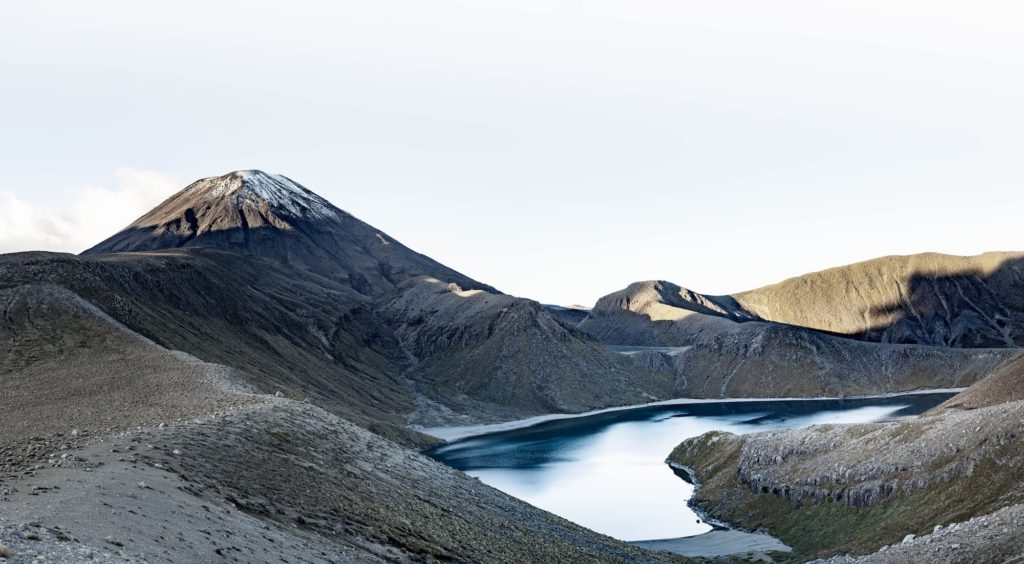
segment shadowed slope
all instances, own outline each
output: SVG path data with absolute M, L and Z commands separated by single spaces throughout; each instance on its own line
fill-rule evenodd
M 607 344 L 632 347 L 635 359 L 647 362 L 650 369 L 666 367 L 681 377 L 682 394 L 693 397 L 747 397 L 832 396 L 878 394 L 934 387 L 961 387 L 972 383 L 1015 353 L 1014 349 L 953 349 L 861 342 L 789 325 L 759 321 L 726 297 L 705 297 L 666 282 L 640 282 L 601 299 L 579 327 Z M 676 349 L 670 354 L 657 349 L 667 347 Z
M 403 376 L 407 360 L 398 342 L 373 314 L 365 297 L 349 288 L 313 274 L 249 256 L 202 249 L 185 250 L 107 255 L 86 258 L 48 253 L 29 253 L 0 256 L 0 289 L 42 283 L 63 287 L 96 305 L 129 328 L 170 349 L 183 351 L 209 362 L 227 365 L 244 371 L 250 384 L 264 393 L 283 392 L 287 397 L 305 398 L 386 435 L 407 440 L 417 437 L 403 429 L 414 402 L 408 381 Z
M 395 293 L 380 301 L 377 310 L 405 347 L 419 363 L 420 387 L 433 400 L 449 406 L 457 405 L 461 398 L 509 407 L 531 414 L 580 411 L 613 405 L 645 402 L 673 397 L 673 379 L 667 373 L 648 370 L 606 349 L 587 335 L 555 319 L 538 302 L 479 290 L 467 290 L 429 278 L 419 278 L 403 284 Z
M 64 561 L 121 561 L 215 562 L 220 560 L 249 562 L 548 561 L 652 562 L 685 560 L 649 552 L 595 533 L 533 507 L 318 408 L 295 400 L 244 393 L 238 382 L 265 382 L 267 376 L 253 376 L 168 350 L 130 330 L 70 290 L 53 284 L 36 282 L 0 288 L 0 462 L 0 538 L 10 527 L 21 531 L 20 540 L 39 544 L 38 529 Z M 35 267 L 68 272 L 95 295 L 107 299 L 109 288 L 136 276 L 151 285 L 156 279 L 177 287 L 186 277 L 152 275 L 163 268 L 176 269 L 172 258 L 156 256 L 133 266 L 88 261 L 65 255 L 4 256 L 0 269 L 5 279 Z M 151 321 L 160 313 L 193 316 L 160 304 L 125 301 L 121 310 Z M 17 563 L 31 559 L 22 542 L 2 554 Z M 188 301 L 179 307 L 211 305 Z M 202 265 L 190 275 L 203 278 Z
M 422 275 L 430 275 L 471 288 L 495 290 L 406 247 L 381 231 L 357 219 L 287 177 L 252 170 L 234 172 L 221 176 L 202 179 L 190 185 L 137 220 L 125 229 L 83 253 L 87 255 L 194 247 L 206 247 L 269 258 L 294 266 L 298 266 L 347 285 L 366 295 L 380 295 L 405 280 Z
M 890 256 L 796 277 L 774 285 L 734 295 L 736 302 L 744 309 L 762 319 L 817 329 L 870 341 L 960 347 L 1012 347 L 1024 345 L 1024 262 L 1022 253 L 991 253 L 967 257 L 926 253 L 912 256 Z
M 1014 357 L 997 367 L 992 373 L 959 394 L 934 408 L 930 413 L 936 413 L 953 410 L 972 410 L 1013 401 L 1019 401 L 1024 400 L 1024 352 Z
M 252 403 L 255 399 L 229 391 L 240 387 L 241 376 L 227 367 L 205 363 L 184 353 L 173 353 L 131 331 L 77 295 L 63 288 L 47 284 L 31 284 L 0 290 L 0 403 L 3 407 L 0 440 L 16 440 L 56 433 L 68 433 L 75 428 L 96 432 L 153 424 L 163 421 L 193 417 Z

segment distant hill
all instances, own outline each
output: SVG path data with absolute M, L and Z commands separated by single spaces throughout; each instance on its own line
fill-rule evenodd
M 745 309 L 738 300 L 728 296 L 704 296 L 664 281 L 639 282 L 600 299 L 579 328 L 608 345 L 633 348 L 634 359 L 647 361 L 650 369 L 671 369 L 685 384 L 684 394 L 695 397 L 754 397 L 858 395 L 887 393 L 933 387 L 966 387 L 1016 353 L 1016 349 L 971 349 L 865 342 L 807 328 L 762 320 Z M 674 353 L 666 353 L 663 348 L 675 348 Z
M 1024 345 L 1024 253 L 1006 252 L 966 257 L 929 253 L 906 256 L 889 256 L 792 278 L 777 284 L 732 296 L 743 310 L 761 319 L 811 328 L 869 341 L 956 347 L 1014 347 Z

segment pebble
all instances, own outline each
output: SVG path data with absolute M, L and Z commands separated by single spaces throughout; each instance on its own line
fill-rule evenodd
M 917 537 L 913 534 L 909 534 L 904 537 L 902 544 L 912 544 L 914 540 Z

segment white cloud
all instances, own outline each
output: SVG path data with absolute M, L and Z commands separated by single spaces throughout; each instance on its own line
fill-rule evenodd
M 63 207 L 33 205 L 12 192 L 0 190 L 0 253 L 35 250 L 60 251 L 78 253 L 92 246 L 126 226 L 179 189 L 182 183 L 169 174 L 123 167 L 114 172 L 114 188 L 88 185 L 66 189 Z

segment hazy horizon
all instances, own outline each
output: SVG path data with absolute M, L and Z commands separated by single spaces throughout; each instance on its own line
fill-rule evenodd
M 1022 248 L 1004 215 L 1021 201 L 1024 68 L 1023 8 L 1007 3 L 846 2 L 821 5 L 811 2 L 706 4 L 690 2 L 520 2 L 511 7 L 483 3 L 389 1 L 372 4 L 248 3 L 243 10 L 188 1 L 158 8 L 127 2 L 21 4 L 0 7 L 0 101 L 8 110 L 0 141 L 0 252 L 39 249 L 77 252 L 96 244 L 195 179 L 250 167 L 286 175 L 409 246 L 502 291 L 548 303 L 592 305 L 597 298 L 637 280 L 665 279 L 709 295 L 738 292 L 816 270 L 886 255 L 931 251 L 964 255 Z

